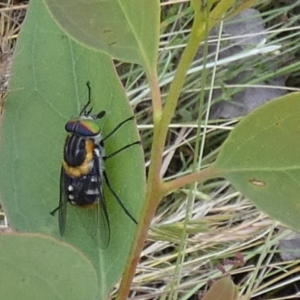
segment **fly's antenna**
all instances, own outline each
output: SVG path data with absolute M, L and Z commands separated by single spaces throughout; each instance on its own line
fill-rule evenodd
M 105 111 L 101 111 L 93 117 L 96 119 L 100 119 L 104 117 L 106 113 Z
M 86 111 L 87 107 L 91 104 L 91 88 L 90 83 L 91 82 L 87 81 L 86 85 L 88 89 L 88 100 L 86 104 L 84 106 L 80 113 L 80 115 L 87 115 L 91 113 L 92 109 L 92 108 L 88 111 Z

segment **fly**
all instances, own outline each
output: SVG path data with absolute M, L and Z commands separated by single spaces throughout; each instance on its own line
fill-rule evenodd
M 63 160 L 60 175 L 60 185 L 59 206 L 50 212 L 52 216 L 58 211 L 59 228 L 60 236 L 64 235 L 66 226 L 67 206 L 68 202 L 75 206 L 86 207 L 97 206 L 99 213 L 100 221 L 105 229 L 104 243 L 105 247 L 109 244 L 110 236 L 110 224 L 108 211 L 103 189 L 103 181 L 111 193 L 128 217 L 136 224 L 138 223 L 125 206 L 120 198 L 113 189 L 108 178 L 104 165 L 105 161 L 133 145 L 140 144 L 140 141 L 133 142 L 121 148 L 109 155 L 105 155 L 104 142 L 126 123 L 134 119 L 133 116 L 126 119 L 117 125 L 109 134 L 104 137 L 101 134 L 101 129 L 97 121 L 105 116 L 104 110 L 96 114 L 92 114 L 91 99 L 91 88 L 89 82 L 87 82 L 88 94 L 88 100 L 81 111 L 78 117 L 70 119 L 65 125 L 65 129 L 68 134 L 64 145 Z

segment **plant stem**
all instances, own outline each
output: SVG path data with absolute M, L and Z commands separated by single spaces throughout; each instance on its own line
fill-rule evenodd
M 207 168 L 198 172 L 193 173 L 173 180 L 168 182 L 164 182 L 162 187 L 163 189 L 162 193 L 165 195 L 170 194 L 172 191 L 177 190 L 189 184 L 196 182 L 202 182 L 206 180 L 214 178 L 222 177 L 224 176 L 222 170 L 215 168 L 213 164 Z
M 201 179 L 203 180 L 214 177 L 218 172 L 212 168 L 174 180 L 168 183 L 163 183 L 160 177 L 160 173 L 162 158 L 168 127 L 174 114 L 182 88 L 184 84 L 188 69 L 196 54 L 200 43 L 205 37 L 206 33 L 217 23 L 222 19 L 225 13 L 235 2 L 235 0 L 223 0 L 218 3 L 208 17 L 206 11 L 201 9 L 200 1 L 193 1 L 193 6 L 195 14 L 190 37 L 186 47 L 179 62 L 173 81 L 170 86 L 170 90 L 167 97 L 165 106 L 162 110 L 158 81 L 158 77 L 154 70 L 146 70 L 147 76 L 151 90 L 153 105 L 153 114 L 154 132 L 151 153 L 151 162 L 148 176 L 146 194 L 146 200 L 143 206 L 138 228 L 127 265 L 121 282 L 117 300 L 126 300 L 130 290 L 130 286 L 134 276 L 136 267 L 139 261 L 141 251 L 142 251 L 151 222 L 160 201 L 164 195 L 179 187 Z
M 137 231 L 132 247 L 128 263 L 123 276 L 118 293 L 117 300 L 123 300 L 127 299 L 127 295 L 129 294 L 130 286 L 134 276 L 137 265 L 139 261 L 140 255 L 144 245 L 152 219 L 154 215 L 159 202 L 163 195 L 161 192 L 162 190 L 162 182 L 159 176 L 161 166 L 162 154 L 164 146 L 164 139 L 161 138 L 159 123 L 161 119 L 161 111 L 159 111 L 160 103 L 161 103 L 159 85 L 156 73 L 147 73 L 151 88 L 153 98 L 153 107 L 159 108 L 154 113 L 154 130 L 153 143 L 151 151 L 151 163 L 148 176 L 146 194 L 146 200 L 143 206 Z

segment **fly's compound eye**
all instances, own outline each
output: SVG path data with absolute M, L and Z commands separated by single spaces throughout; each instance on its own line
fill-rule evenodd
M 84 119 L 81 117 L 73 119 L 72 119 L 67 122 L 65 126 L 65 130 L 69 133 L 75 133 L 81 136 L 86 137 L 94 137 L 100 134 L 100 127 L 93 118 L 89 119 L 91 118 Z

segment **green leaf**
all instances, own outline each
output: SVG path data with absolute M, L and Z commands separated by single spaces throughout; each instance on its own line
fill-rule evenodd
M 236 286 L 233 283 L 230 277 L 228 276 L 219 279 L 215 282 L 213 284 L 209 290 L 202 299 L 203 300 L 233 300 L 238 299 L 238 290 Z
M 85 82 L 90 81 L 94 111 L 106 110 L 106 115 L 100 122 L 104 137 L 119 123 L 132 115 L 130 107 L 118 78 L 111 60 L 108 56 L 86 48 L 69 39 L 53 21 L 41 1 L 32 0 L 18 41 L 10 84 L 10 94 L 4 106 L 3 122 L 1 126 L 0 163 L 0 182 L 1 202 L 9 219 L 10 225 L 17 230 L 27 232 L 40 232 L 59 238 L 58 217 L 52 217 L 49 212 L 59 205 L 59 182 L 64 143 L 66 136 L 64 125 L 73 116 L 77 116 L 89 96 Z M 111 240 L 107 249 L 99 251 L 97 221 L 93 210 L 82 209 L 68 205 L 66 234 L 63 239 L 77 247 L 86 254 L 96 267 L 99 273 L 101 291 L 105 296 L 120 277 L 123 272 L 137 226 L 126 215 L 109 191 L 105 188 L 106 197 L 111 226 Z M 132 215 L 138 220 L 144 196 L 144 174 L 142 150 L 138 144 L 107 160 L 106 169 L 112 186 Z M 127 123 L 105 142 L 106 154 L 111 153 L 132 142 L 139 140 L 136 128 L 133 121 Z
M 160 10 L 159 1 L 155 0 L 132 0 L 128 1 L 116 0 L 105 1 L 99 0 L 80 1 L 74 0 L 44 0 L 55 19 L 64 31 L 77 41 L 95 49 L 105 52 L 120 60 L 142 64 L 146 69 L 155 68 L 157 60 L 159 33 L 159 24 Z
M 97 288 L 96 271 L 90 261 L 78 251 L 67 244 L 45 236 L 28 234 L 0 234 L 0 285 L 1 295 L 6 299 L 47 299 L 51 300 L 56 299 L 95 299 L 97 294 Z
M 251 113 L 240 122 L 232 132 L 223 146 L 215 165 L 230 182 L 240 191 L 248 197 L 262 210 L 272 217 L 295 230 L 300 231 L 300 200 L 299 196 L 300 192 L 300 128 L 299 124 L 300 108 L 299 93 L 293 93 L 269 102 Z

